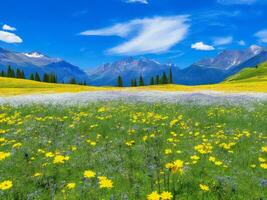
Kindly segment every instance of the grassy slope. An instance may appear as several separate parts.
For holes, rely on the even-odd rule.
[[[82,86],[78,85],[62,84],[57,84],[45,83],[27,80],[10,78],[6,78],[0,77],[0,96],[6,96],[23,94],[34,93],[52,93],[73,92],[92,91],[105,90],[109,90],[113,89],[112,87],[108,88],[109,87],[102,87]]]
[[[263,81],[267,81],[267,62],[265,62],[258,66],[258,68],[247,68],[236,74],[230,77],[225,81],[227,82],[253,82],[257,81],[258,82]]]
[[[133,91],[155,90],[168,91],[194,91],[209,90],[229,92],[267,92],[267,62],[262,64],[257,68],[248,68],[243,70],[235,75],[230,77],[224,82],[219,84],[205,85],[195,86],[173,85],[165,85],[149,86],[134,88],[126,88],[126,90]],[[62,84],[55,84],[43,83],[34,81],[18,79],[6,78],[0,77],[0,96],[6,96],[23,94],[36,93],[48,93],[77,92],[88,91],[111,90],[118,90],[118,88],[112,87],[99,87],[85,86]]]

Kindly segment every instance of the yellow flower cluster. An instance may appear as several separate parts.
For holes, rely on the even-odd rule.
[[[6,190],[10,189],[13,185],[12,181],[8,180],[5,181],[1,182],[0,183],[0,189],[2,190]]]
[[[167,163],[165,166],[166,168],[170,170],[174,173],[181,173],[179,174],[183,173],[184,163],[182,160],[177,160],[171,163]]]
[[[98,177],[99,181],[100,188],[105,188],[109,189],[113,188],[113,182],[111,180],[104,176],[100,176]]]
[[[171,192],[165,191],[164,190],[161,194],[157,194],[159,193],[155,191],[153,192],[152,193],[147,195],[147,200],[169,200],[173,199],[173,196]]]

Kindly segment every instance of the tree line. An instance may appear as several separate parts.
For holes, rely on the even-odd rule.
[[[150,81],[148,85],[152,85],[169,84],[173,84],[173,78],[172,69],[170,68],[168,76],[166,72],[163,72],[163,74],[161,76],[159,75],[154,76],[150,78]],[[131,87],[145,86],[146,85],[144,80],[143,76],[141,76],[137,79],[132,79],[131,82]],[[123,78],[120,74],[117,79],[117,86],[120,87],[124,87]]]
[[[41,78],[40,74],[37,72],[33,73],[30,73],[29,78],[29,80],[38,81],[38,82],[55,83],[59,83],[57,77],[54,73],[44,73],[42,77]],[[27,79],[23,70],[17,68],[15,71],[11,66],[8,66],[6,70],[2,70],[0,74],[1,77],[16,78],[23,79]],[[71,84],[87,85],[85,81],[83,82],[77,82],[75,78],[72,78],[66,83]],[[63,82],[62,82],[63,84],[65,83]]]

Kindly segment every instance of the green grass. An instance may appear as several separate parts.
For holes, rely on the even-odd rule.
[[[165,191],[171,192],[175,199],[258,199],[267,197],[267,186],[259,184],[266,178],[267,170],[260,167],[259,157],[267,159],[267,153],[262,152],[261,148],[267,145],[267,104],[254,106],[248,109],[239,107],[150,104],[127,104],[119,103],[100,103],[83,106],[64,107],[60,106],[27,106],[15,108],[4,106],[0,107],[0,139],[0,152],[9,152],[10,156],[0,161],[0,183],[6,180],[12,181],[13,185],[10,189],[0,191],[0,199],[88,199],[92,200],[107,199],[146,199],[147,195],[154,191],[160,192]],[[181,160],[185,163],[182,169],[183,173],[173,173],[165,167],[166,163],[171,163],[176,160]],[[97,176],[105,176],[113,182],[113,189],[99,188]],[[63,164],[53,164],[54,157],[45,157],[47,152],[70,157]],[[212,146],[211,153],[202,154],[193,147],[206,142]],[[89,179],[84,178],[83,174],[85,170],[93,170],[97,174],[95,178]],[[210,155],[223,163],[218,166],[209,160]],[[211,189],[207,192],[200,190],[199,184],[205,184]],[[190,157],[196,154],[200,158],[195,164]],[[66,187],[68,183],[75,183],[76,187],[72,190]],[[222,144],[234,144],[229,150]],[[16,143],[21,143],[21,147],[16,147]],[[34,177],[37,172],[42,175]],[[125,145],[132,142],[132,146]],[[170,153],[165,155],[165,150]],[[255,168],[250,167],[255,164]]]
[[[256,68],[257,67],[252,68],[248,68],[244,69],[238,73],[230,77],[225,81],[228,82],[248,82],[263,81],[267,81],[267,62],[261,64]]]

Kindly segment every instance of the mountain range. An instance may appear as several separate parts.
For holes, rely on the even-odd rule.
[[[78,81],[85,81],[91,85],[101,86],[108,85],[116,85],[118,75],[122,76],[123,80],[125,86],[129,86],[132,79],[137,79],[141,76],[144,76],[144,81],[148,84],[151,77],[153,76],[160,75],[164,72],[168,73],[171,67],[173,74],[173,79],[176,84],[193,85],[218,83],[224,80],[228,77],[247,67],[253,67],[267,60],[267,49],[252,44],[248,49],[240,50],[225,50],[213,58],[205,58],[195,63],[184,69],[181,69],[172,63],[162,64],[154,60],[145,58],[135,59],[132,57],[128,57],[112,63],[107,63],[90,70],[84,71],[78,67],[67,62],[59,58],[51,58],[38,52],[20,53],[10,51],[0,48],[0,70],[5,69],[9,64],[14,68],[23,69],[27,77],[32,73],[38,72],[41,76],[45,73],[52,73],[56,74],[59,81],[67,82],[72,78],[74,78]]]
[[[58,81],[63,82],[61,81],[67,82],[74,77],[78,81],[85,81],[89,79],[86,73],[78,67],[71,64],[59,58],[51,58],[47,56],[37,52],[23,53],[14,52],[0,48],[0,70],[6,70],[6,67],[10,65],[14,68],[18,68],[24,71],[28,79],[31,73],[39,73],[42,77],[44,73],[53,73],[57,75]]]

